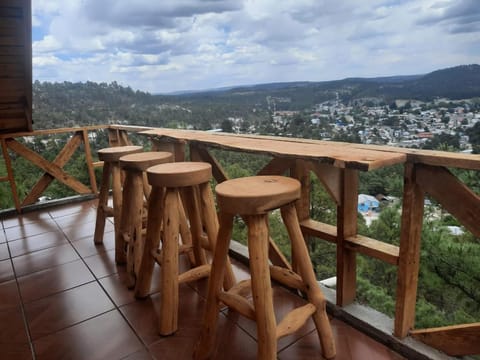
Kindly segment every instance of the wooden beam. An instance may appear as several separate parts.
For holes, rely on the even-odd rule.
[[[71,188],[78,193],[83,194],[87,194],[91,193],[91,189],[86,186],[68,174],[63,171],[60,167],[56,165],[51,163],[33,151],[29,149],[23,145],[12,139],[7,139],[6,143],[9,148],[14,151],[45,171],[49,173],[62,183]]]
[[[446,353],[451,356],[463,356],[480,354],[480,322],[476,323],[457,325],[434,328],[417,330],[412,330],[410,333],[412,337]]]
[[[309,162],[309,168],[317,177],[322,183],[329,194],[338,206],[341,200],[340,198],[341,194],[340,182],[341,176],[341,170],[328,164],[320,163]]]
[[[286,171],[290,169],[293,165],[295,161],[296,160],[286,158],[278,157],[274,157],[271,161],[262,168],[257,174],[258,175],[284,175]]]
[[[423,221],[424,195],[420,187],[416,181],[416,165],[410,163],[405,165],[404,178],[404,188],[401,224],[399,262],[397,277],[396,304],[394,330],[394,335],[403,339],[407,335],[410,329],[414,327],[416,298],[417,291],[420,256],[420,247],[421,233]]]
[[[398,265],[399,259],[399,247],[394,245],[360,235],[356,235],[345,239],[346,241],[345,246],[349,249],[380,260],[388,263],[394,265]]]
[[[347,247],[347,238],[357,235],[358,179],[358,171],[351,169],[342,169],[341,184],[341,200],[340,204],[337,208],[337,225],[338,229],[337,238],[337,305],[342,306],[347,305],[353,302],[356,296],[356,252]]]
[[[93,193],[97,195],[98,191],[95,174],[91,149],[87,130],[83,129],[81,132],[83,139],[84,144],[85,154],[86,163],[89,175],[90,183],[91,188]]]
[[[426,192],[436,199],[444,208],[464,225],[475,237],[480,237],[480,204],[480,197],[472,191],[460,181],[449,171],[443,167],[420,164],[417,167],[417,182],[422,188]]]
[[[190,154],[193,161],[202,161],[210,163],[212,167],[212,172],[213,176],[218,183],[228,180],[228,176],[227,175],[222,168],[218,160],[213,157],[208,150],[208,149],[193,141],[190,145]]]
[[[302,221],[301,220],[300,224],[302,231],[302,233],[308,236],[312,236],[324,240],[335,243],[337,242],[337,227],[335,226],[324,223],[310,219],[306,219]]]
[[[63,168],[68,161],[82,142],[82,135],[77,133],[67,142],[63,148],[59,153],[52,163],[58,166],[59,168]],[[46,171],[43,175],[32,188],[27,196],[23,201],[22,206],[23,206],[35,203],[41,195],[50,184],[55,178]]]

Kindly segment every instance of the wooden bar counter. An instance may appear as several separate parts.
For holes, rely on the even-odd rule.
[[[360,252],[394,264],[398,264],[398,247],[357,235],[358,177],[358,171],[368,171],[391,165],[406,163],[407,154],[402,153],[379,151],[370,149],[354,148],[349,144],[345,143],[276,137],[247,135],[237,135],[199,131],[160,129],[153,129],[138,133],[151,138],[158,150],[174,151],[180,160],[184,157],[183,150],[188,144],[192,161],[205,161],[212,164],[214,176],[218,182],[224,182],[228,177],[208,149],[212,148],[266,155],[274,157],[257,175],[282,175],[289,170],[289,175],[296,178],[302,183],[302,197],[297,203],[297,210],[302,229],[306,236],[314,236],[337,244],[337,305],[345,305],[354,301],[356,285],[356,253]],[[310,172],[315,173],[337,205],[337,227],[310,219]],[[271,240],[270,258],[272,262],[288,266],[282,255]]]

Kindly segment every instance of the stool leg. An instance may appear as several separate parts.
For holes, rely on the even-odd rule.
[[[181,192],[179,202],[180,218],[180,232],[182,239],[182,244],[191,246],[192,250],[188,252],[188,256],[190,264],[193,267],[206,263],[205,257],[202,258],[201,247],[199,247],[199,237],[201,234],[201,228],[199,228],[196,219],[198,212],[195,207],[192,209],[192,187],[181,188]],[[189,221],[188,224],[187,217]]]
[[[218,233],[218,237],[208,283],[208,291],[202,331],[194,352],[194,359],[199,360],[208,359],[213,349],[218,318],[220,307],[219,295],[222,289],[226,259],[227,259],[233,224],[233,215],[220,213],[220,225]]]
[[[159,246],[162,228],[164,201],[164,189],[159,187],[153,187],[148,203],[148,211],[147,230],[144,248],[135,286],[135,298],[143,298],[149,295],[155,260],[152,255],[152,251],[156,251]]]
[[[178,258],[179,236],[179,196],[178,189],[167,189],[165,197],[165,209],[169,209],[169,211],[164,211],[164,234],[162,251],[161,294],[160,314],[159,325],[159,333],[162,335],[169,335],[173,333],[177,330],[178,316]]]
[[[257,326],[258,344],[257,359],[276,359],[277,342],[276,333],[276,323],[273,305],[273,296],[270,277],[268,253],[268,243],[269,235],[265,220],[267,215],[253,215],[248,217],[248,244],[250,263],[253,301],[255,309]]]
[[[141,173],[134,173],[129,175],[128,173],[125,181],[122,212],[122,226],[129,226],[125,229],[129,239],[126,252],[127,262],[127,273],[128,277],[127,281],[127,285],[130,289],[135,285],[144,245],[144,241],[142,233],[143,199],[143,182]]]
[[[313,270],[309,254],[300,227],[294,204],[292,203],[281,208],[281,214],[291,240],[292,246],[292,254],[296,257],[295,261],[299,275],[301,276],[305,284],[306,294],[308,299],[316,308],[316,312],[312,315],[316,326],[318,335],[322,346],[323,356],[329,359],[333,358],[336,353],[335,344],[330,323],[326,311],[326,300],[320,289]]]
[[[143,184],[143,191],[145,199],[148,200],[150,196],[151,190],[151,186],[149,185],[147,176],[146,172],[142,172]]]
[[[209,183],[204,183],[199,185],[201,208],[204,215],[205,228],[212,252],[214,251],[219,227],[217,215],[215,212],[215,205],[212,192]],[[225,290],[229,290],[232,286],[236,284],[236,280],[227,251],[224,281],[223,285]]]
[[[114,219],[115,237],[115,260],[117,264],[125,264],[126,258],[124,248],[124,242],[119,240],[117,236],[120,232],[121,217],[122,201],[122,176],[120,167],[116,164],[117,165],[112,165],[112,190]]]
[[[111,164],[108,162],[104,162],[104,166],[102,176],[102,180],[99,194],[96,220],[94,236],[94,243],[99,244],[103,243],[103,238],[105,227],[106,216],[105,211],[106,206],[107,208],[110,183],[111,168]]]

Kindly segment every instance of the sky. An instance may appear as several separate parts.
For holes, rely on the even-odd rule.
[[[32,0],[33,80],[56,82],[114,82],[150,93],[167,93],[179,91],[209,89],[230,86],[292,81],[321,81],[342,79],[348,77],[367,77],[422,74],[443,68],[464,64],[480,63],[480,0],[474,0],[174,0]]]

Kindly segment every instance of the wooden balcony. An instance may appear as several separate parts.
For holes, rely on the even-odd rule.
[[[104,245],[96,246],[92,243],[95,220],[95,200],[52,207],[22,215],[5,218],[2,222],[3,229],[0,241],[0,359],[7,359],[183,359],[191,359],[193,347],[199,335],[206,290],[206,280],[181,287],[180,302],[179,330],[174,336],[162,337],[156,333],[155,311],[159,300],[159,287],[153,285],[151,297],[143,301],[135,300],[132,291],[127,290],[125,267],[115,265],[114,256],[113,224],[109,222],[106,228]],[[221,330],[216,346],[215,359],[254,359],[256,355],[256,333],[254,323],[231,312],[223,311],[220,322]],[[340,320],[333,318],[332,323],[338,349],[337,359],[365,359],[398,360],[402,356]],[[298,359],[317,358],[321,351],[312,320],[297,333],[282,339],[279,348],[278,359]],[[280,287],[275,287],[275,306],[280,315],[304,300]],[[246,267],[236,260],[235,271],[240,280],[246,276]],[[161,272],[157,266],[156,280]]]
[[[458,325],[432,329],[414,329],[424,197],[427,192],[476,236],[480,236],[480,200],[478,195],[461,183],[449,169],[454,168],[480,170],[480,156],[379,147],[298,139],[221,135],[200,132],[118,126],[71,129],[46,130],[30,133],[0,134],[7,174],[0,179],[10,184],[16,209],[1,214],[3,231],[0,235],[0,343],[5,358],[76,358],[95,359],[189,358],[198,334],[206,283],[183,287],[180,331],[174,337],[160,338],[154,330],[154,315],[160,289],[154,289],[149,300],[136,302],[125,286],[125,271],[113,262],[113,226],[107,227],[105,246],[93,246],[95,200],[74,203],[69,199],[60,207],[39,206],[34,203],[54,179],[92,200],[97,191],[94,169],[102,164],[95,161],[95,148],[91,149],[88,133],[107,129],[111,146],[129,144],[133,134],[156,149],[173,151],[177,161],[186,157],[211,163],[216,181],[222,182],[228,177],[214,155],[218,149],[270,156],[260,174],[289,174],[302,182],[302,197],[297,207],[304,234],[318,241],[323,240],[335,244],[337,265],[336,290],[326,289],[338,351],[337,359],[447,358],[447,356],[419,343],[414,337],[451,355],[480,354],[480,324]],[[379,239],[370,239],[357,233],[357,200],[359,171],[371,171],[398,163],[404,167],[404,188],[399,246],[388,244]],[[356,257],[358,253],[393,265],[397,270],[396,310],[394,319],[377,322],[382,315],[356,305]],[[252,324],[234,314],[223,311],[221,335],[217,343],[216,358],[253,358],[255,354],[255,335]],[[325,224],[310,218],[310,180],[312,176],[318,179],[337,206],[337,226]],[[281,339],[279,359],[313,358],[320,350],[310,323],[297,336]],[[17,194],[12,157],[21,156],[42,170],[43,174],[23,200]],[[54,160],[46,160],[19,139],[28,136],[51,136],[70,133],[70,138]],[[64,166],[75,151],[84,151],[88,178],[83,184],[70,175]],[[283,288],[275,287],[276,307],[280,314],[289,309],[291,298],[297,303],[303,301]],[[235,261],[235,270],[241,278],[246,271],[241,261]],[[271,261],[282,262],[282,255],[277,253]]]

